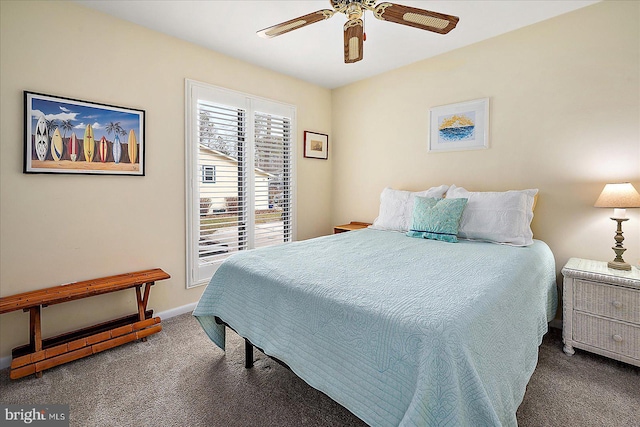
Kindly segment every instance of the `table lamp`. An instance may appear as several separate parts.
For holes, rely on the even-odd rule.
[[[612,247],[617,257],[612,261],[608,262],[608,267],[613,269],[624,270],[631,270],[631,265],[625,262],[621,255],[626,251],[622,244],[624,239],[622,229],[622,222],[627,221],[626,214],[626,208],[636,208],[640,207],[640,195],[630,183],[616,183],[612,184],[606,184],[602,192],[594,205],[595,207],[610,208],[614,208],[614,213],[611,219],[617,222],[617,229],[615,238],[616,244]]]

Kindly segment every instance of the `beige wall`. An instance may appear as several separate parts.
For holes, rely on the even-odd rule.
[[[454,184],[479,191],[539,188],[540,193],[533,223],[534,237],[547,241],[554,253],[559,270],[571,256],[611,261],[615,223],[608,218],[612,211],[592,207],[605,183],[629,181],[640,191],[640,2],[607,1],[583,9],[335,90],[332,99],[333,126],[332,131],[333,169],[332,222],[339,223],[354,220],[370,221],[376,218],[380,191],[386,186],[402,189],[419,190],[442,184]],[[429,108],[484,97],[490,97],[490,146],[489,150],[441,153],[427,153]],[[624,224],[626,260],[638,264],[640,260],[640,209],[627,210],[631,219]]]
[[[185,207],[184,86],[187,78],[246,92],[297,106],[298,169],[298,238],[304,239],[328,233],[331,228],[330,218],[331,160],[322,162],[302,158],[303,130],[331,133],[331,92],[325,89],[260,68],[68,2],[19,2],[1,1],[0,6],[0,109],[0,295],[5,296],[49,286],[159,266],[172,275],[172,279],[158,284],[151,294],[149,306],[159,312],[197,301],[203,289],[185,290]],[[23,174],[23,90],[38,92],[146,110],[146,177],[45,175]],[[126,291],[49,307],[43,311],[44,336],[135,311],[134,291]],[[2,315],[0,323],[0,357],[8,357],[11,348],[26,343],[28,330],[28,315],[20,311]]]

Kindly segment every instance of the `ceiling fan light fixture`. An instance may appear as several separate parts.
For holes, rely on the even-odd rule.
[[[353,3],[349,5],[348,10],[344,13],[346,13],[349,20],[357,19],[361,18],[363,13],[362,8],[359,4],[355,3]]]

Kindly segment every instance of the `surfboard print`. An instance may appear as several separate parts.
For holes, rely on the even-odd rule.
[[[55,162],[60,161],[63,155],[63,142],[62,137],[60,133],[59,128],[56,128],[52,137],[51,144],[51,151],[52,157]]]
[[[146,159],[145,120],[146,114],[145,110],[90,101],[22,90],[24,101],[24,109],[21,121],[22,135],[22,173],[27,174],[64,174],[89,175],[144,176]]]
[[[120,162],[121,157],[122,153],[122,148],[120,140],[118,135],[115,135],[115,136],[112,147],[112,152],[114,161],[116,164]]]
[[[49,143],[48,129],[47,129],[45,117],[40,115],[36,126],[35,139],[35,148],[36,154],[39,160],[44,161],[46,157],[48,149]]]
[[[136,136],[133,129],[131,129],[128,136],[128,151],[130,162],[131,164],[136,163],[137,155],[137,143]]]
[[[72,133],[68,143],[68,150],[70,159],[75,162],[77,160],[78,154],[78,143],[77,138],[74,131],[74,133]]]
[[[85,129],[83,140],[84,155],[87,162],[92,162],[95,152],[95,143],[93,135],[93,130],[91,125],[87,125]]]
[[[98,147],[100,161],[104,163],[107,159],[108,153],[108,146],[106,138],[103,136],[100,141],[99,144],[99,149]]]

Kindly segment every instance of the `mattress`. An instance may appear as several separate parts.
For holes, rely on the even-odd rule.
[[[548,246],[539,239],[526,248],[472,241],[452,243],[412,238],[394,232],[365,229],[234,254],[221,265],[210,281],[193,313],[214,343],[224,350],[225,327],[214,322],[215,315],[266,353],[284,362],[307,383],[326,394],[372,426],[492,425],[517,426],[515,414],[537,362],[538,347],[556,310],[557,299],[554,258]]]

